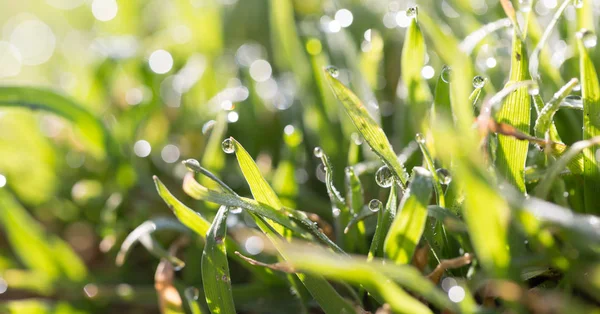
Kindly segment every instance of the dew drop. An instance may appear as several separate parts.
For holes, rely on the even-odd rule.
[[[416,141],[420,144],[425,144],[425,136],[421,133],[417,133],[415,137]]]
[[[531,0],[519,0],[519,8],[521,12],[527,12],[531,11]]]
[[[232,139],[230,138],[226,138],[222,143],[222,148],[225,153],[230,154],[234,153],[235,151],[235,146]]]
[[[394,176],[392,172],[389,168],[388,166],[384,165],[377,170],[375,174],[375,178],[376,182],[379,186],[383,188],[387,188],[391,187],[394,182]]]
[[[332,77],[337,78],[339,75],[339,71],[337,67],[333,66],[329,66],[325,68],[327,69],[326,70]]]
[[[587,48],[592,48],[596,46],[597,44],[597,38],[596,34],[592,31],[586,29],[582,29],[577,35],[582,41],[584,46]]]
[[[406,10],[406,16],[410,18],[416,18],[418,14],[418,9],[415,5],[414,7],[411,7]]]
[[[479,75],[474,77],[472,83],[474,88],[482,88],[485,84],[485,80],[481,75],[480,77]]]
[[[197,288],[193,287],[189,287],[185,289],[185,294],[188,299],[194,300],[198,300],[199,298],[199,291]]]
[[[528,90],[529,95],[534,96],[539,95],[540,91],[538,86],[537,85],[533,85],[529,87]]]
[[[445,65],[442,69],[441,74],[441,78],[444,82],[449,83],[450,83],[450,79],[451,73],[452,72],[450,67],[446,66]]]
[[[377,199],[373,199],[369,202],[368,206],[369,210],[370,210],[373,212],[377,212],[383,207],[382,202]]]
[[[183,162],[187,169],[191,171],[197,172],[199,171],[201,167],[199,161],[195,159],[188,159],[184,161]]]
[[[447,169],[443,168],[440,168],[436,170],[437,175],[441,184],[447,185],[452,181],[452,177],[450,173]]]
[[[319,147],[315,147],[313,151],[314,156],[318,158],[321,158],[323,156],[323,152],[321,148]]]
[[[583,7],[584,1],[582,0],[574,0],[573,3],[576,9],[577,7],[578,9]]]
[[[240,207],[234,207],[230,208],[230,213],[233,214],[240,214],[242,212],[242,208]]]
[[[352,175],[354,171],[353,167],[349,166],[345,168],[345,173],[348,175]]]
[[[216,122],[215,120],[208,120],[202,127],[202,134],[206,135],[211,129],[215,126]]]

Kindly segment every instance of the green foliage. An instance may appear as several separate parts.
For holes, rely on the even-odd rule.
[[[600,195],[600,90],[597,47],[598,7],[593,0],[531,1],[419,1],[410,9],[404,1],[245,0],[241,1],[93,1],[28,0],[0,5],[0,20],[4,36],[0,42],[0,239],[0,313],[90,313],[159,311],[165,313],[597,313],[600,302],[600,234],[598,230]],[[50,58],[36,61],[48,48]]]

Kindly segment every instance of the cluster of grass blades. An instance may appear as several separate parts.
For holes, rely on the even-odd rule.
[[[282,139],[285,149],[274,172],[250,150],[228,134],[226,115],[217,118],[201,161],[186,159],[180,199],[174,196],[181,189],[169,186],[176,180],[159,175],[152,177],[158,194],[173,216],[147,219],[124,238],[115,262],[124,266],[134,244],[140,242],[159,262],[153,282],[161,313],[424,313],[600,313],[600,85],[598,77],[593,15],[589,15],[593,0],[567,0],[558,5],[549,26],[542,33],[532,9],[536,1],[520,1],[517,10],[509,0],[499,1],[506,17],[482,26],[478,20],[468,22],[478,26],[461,42],[436,22],[434,13],[412,7],[406,10],[407,24],[401,56],[400,89],[403,116],[385,117],[376,107],[371,85],[376,85],[377,73],[360,66],[382,57],[337,50],[346,67],[363,72],[365,80],[345,77],[337,67],[328,66],[320,39],[299,37],[294,20],[294,8],[289,0],[271,0],[270,23],[276,26],[274,49],[281,67],[294,75],[302,93],[316,92],[303,98],[302,126],[287,125]],[[51,294],[48,285],[62,279],[81,284],[91,279],[85,265],[60,238],[44,239],[44,232],[9,192],[0,189],[0,207],[11,214],[0,214],[0,225],[15,248],[15,253],[33,272],[44,272],[44,283],[34,287],[39,295]],[[111,166],[107,176],[115,178],[132,167],[120,151],[117,137],[92,114],[70,100],[51,91],[24,87],[0,87],[0,105],[50,111],[72,122],[90,154]],[[497,71],[500,79],[476,75],[472,53],[486,41],[486,45],[498,44],[488,35],[503,29],[510,29],[512,42],[506,71]],[[575,50],[568,78],[551,66],[545,45],[564,12],[570,8],[577,12],[566,39]],[[319,180],[310,181],[329,196],[327,205],[318,207],[316,197],[297,186],[299,152],[312,154],[304,164],[317,165]],[[428,50],[444,63],[432,87],[422,75]],[[177,237],[167,249],[153,234],[167,230]],[[27,303],[0,304],[0,312],[27,308]],[[196,267],[195,281],[178,274]],[[382,43],[381,35],[369,32],[370,44]],[[246,186],[227,184],[230,177],[243,179]],[[568,125],[573,114],[583,125]],[[301,145],[304,137],[319,145]],[[463,0],[450,1],[459,8]],[[219,178],[228,166],[228,177]],[[33,286],[21,280],[22,288]],[[500,80],[505,86],[491,84]]]

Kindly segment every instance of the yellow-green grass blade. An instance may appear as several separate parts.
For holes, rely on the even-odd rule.
[[[213,127],[203,153],[201,161],[204,166],[209,169],[218,173],[222,169],[224,165],[224,153],[221,148],[221,141],[227,131],[228,126],[227,117],[227,112],[222,112],[218,113],[215,124]],[[203,182],[201,183],[206,184],[210,187],[209,182]]]
[[[370,261],[377,257],[382,257],[383,249],[383,244],[387,234],[388,234],[390,227],[395,219],[398,208],[398,188],[396,184],[393,184],[390,191],[384,210],[379,210],[376,228],[369,250],[367,260]]]
[[[0,106],[10,106],[25,107],[36,110],[43,110],[51,112],[60,116],[72,122],[77,132],[85,142],[86,146],[91,154],[97,158],[104,158],[109,155],[118,153],[110,135],[102,123],[86,109],[69,98],[51,90],[41,88],[25,87],[0,86]]]
[[[283,226],[298,221],[305,226],[310,226],[314,227],[313,223],[303,214],[297,211],[285,209],[276,194],[261,174],[259,169],[252,158],[239,142],[230,137],[238,163],[255,199],[259,204],[268,206],[270,210],[279,213],[285,212],[296,216],[291,217],[284,213],[285,225],[277,220],[269,220],[255,219],[255,221],[261,229],[276,246],[280,235],[286,236],[289,241],[291,236]],[[345,301],[325,279],[321,277],[317,277],[300,274],[296,274],[300,280],[326,313],[342,313],[353,308]],[[326,238],[319,230],[313,230],[313,234],[318,233],[322,235],[321,239]],[[282,257],[285,261],[287,256],[280,251]],[[296,235],[303,235],[297,232]]]
[[[484,159],[477,145],[472,142],[465,137],[460,136],[446,125],[442,124],[434,129],[434,134],[436,149],[441,159],[453,164],[453,184],[457,185],[459,190],[464,191],[462,206],[462,215],[465,220],[472,244],[476,254],[478,263],[489,273],[499,277],[509,276],[510,255],[507,238],[510,214],[510,209],[505,199],[498,194],[486,168]]]
[[[577,16],[576,18],[577,22],[577,29],[580,30],[585,29],[592,32],[595,32],[594,16],[593,11],[594,13],[593,3],[594,5],[594,0],[573,0],[577,4],[576,8],[577,8],[576,12]]]
[[[203,217],[200,214],[188,207],[173,196],[163,183],[155,176],[154,179],[155,185],[159,195],[181,223],[198,235],[203,241],[206,241],[206,236],[211,224]],[[270,273],[253,267],[247,267],[259,280],[270,282],[275,280],[274,276]],[[229,238],[226,238],[225,241],[231,252],[239,250],[237,243]],[[234,258],[239,260],[236,255],[232,255]],[[242,265],[246,265],[246,263],[241,263]]]
[[[356,174],[353,167],[350,166],[345,169],[346,193],[346,206],[348,213],[340,212],[340,225],[345,227],[349,223],[354,215],[360,212],[361,209],[364,205],[364,199],[362,183]],[[344,249],[348,252],[366,252],[367,249],[366,244],[365,225],[363,221],[360,221],[344,235],[349,240],[344,242]],[[354,147],[359,147],[355,145]]]
[[[221,206],[210,227],[206,236],[206,241],[201,261],[202,279],[206,301],[211,313],[225,313],[223,314],[235,313],[235,307],[232,294],[230,271],[227,257],[225,239],[227,235],[227,226],[226,222],[229,209],[227,206]]]
[[[382,129],[370,115],[358,97],[338,80],[335,77],[336,73],[326,69],[326,78],[335,95],[342,104],[346,112],[359,132],[360,132],[366,142],[373,150],[392,171],[399,182],[404,187],[407,181],[407,174],[402,163],[400,163],[395,154],[390,143]]]
[[[518,140],[513,137],[498,135],[498,145],[496,165],[500,174],[510,183],[523,193],[525,191],[524,171],[528,148],[528,142]],[[509,95],[505,100],[504,104],[497,114],[497,121],[511,125],[525,134],[529,134],[531,102],[531,98],[527,87],[521,87]],[[511,57],[511,66],[510,77],[508,85],[529,79],[527,56],[526,47],[519,37],[516,30],[513,35],[513,45]]]
[[[409,142],[415,132],[420,132],[422,127],[421,123],[425,116],[428,107],[431,101],[431,93],[427,84],[421,74],[422,69],[425,64],[426,47],[424,38],[417,20],[418,13],[416,11],[407,29],[401,56],[401,77],[407,89],[407,111],[399,118],[403,120],[403,129],[405,140]],[[417,7],[411,9],[417,10]]]
[[[433,189],[433,185],[430,173],[422,167],[415,167],[409,188],[403,197],[400,206],[400,211],[396,216],[385,239],[384,246],[384,254],[387,258],[392,260],[397,264],[406,264],[410,263],[416,247],[420,240],[424,230],[427,217],[427,206]]]
[[[591,34],[587,31],[583,31],[578,34],[577,45],[579,49],[580,57],[580,71],[581,75],[580,79],[583,103],[583,140],[589,140],[600,135],[600,85],[594,65],[589,57],[587,49],[584,44],[584,40],[585,36]],[[596,145],[584,149],[583,153],[584,157],[584,198],[585,210],[591,213],[599,213],[600,195],[600,170],[598,166],[597,154],[596,151],[600,147]],[[589,3],[591,1],[584,1],[584,6]]]
[[[369,263],[361,256],[353,257],[341,256],[314,246],[310,247],[297,243],[283,247],[285,251],[289,256],[289,261],[294,269],[311,273],[320,274],[333,280],[338,280],[364,286],[371,294],[380,296],[383,300],[391,305],[394,313],[430,313],[431,310],[406,293],[400,286],[407,289],[440,309],[446,309],[456,312],[460,312],[455,304],[451,302],[445,294],[436,288],[434,284],[423,276],[416,268],[408,265],[396,265],[385,263],[383,259],[375,259]]]

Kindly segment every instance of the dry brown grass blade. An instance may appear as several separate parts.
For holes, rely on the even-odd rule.
[[[434,270],[427,276],[430,280],[436,284],[438,284],[444,272],[448,269],[460,268],[471,263],[473,257],[470,253],[465,253],[464,255],[459,257],[447,260],[441,260]]]
[[[160,313],[184,313],[181,296],[173,284],[174,278],[174,266],[170,262],[162,258],[155,273],[155,287],[158,297]],[[188,243],[188,239],[182,237],[174,242],[169,249],[170,254],[175,255],[179,249]]]

